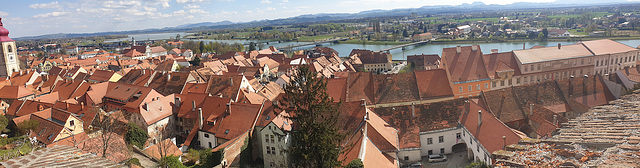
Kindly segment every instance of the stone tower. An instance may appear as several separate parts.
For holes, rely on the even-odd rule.
[[[8,37],[9,31],[3,27],[2,18],[0,18],[0,77],[5,77],[9,76],[14,72],[20,71],[20,68],[15,41]]]

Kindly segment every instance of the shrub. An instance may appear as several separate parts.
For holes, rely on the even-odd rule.
[[[361,160],[357,158],[353,160],[346,165],[345,168],[364,168],[364,166]]]
[[[125,164],[128,166],[135,165],[142,167],[141,162],[140,164],[139,159],[135,158],[133,158],[129,159]]]
[[[134,145],[141,149],[143,149],[145,143],[149,137],[147,132],[141,128],[137,125],[133,123],[128,123],[128,128],[127,132],[125,136],[125,141],[130,144]]]

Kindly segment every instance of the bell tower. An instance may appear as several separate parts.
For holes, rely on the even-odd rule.
[[[8,37],[9,31],[3,27],[2,18],[0,18],[0,73],[0,77],[5,77],[9,76],[14,72],[20,71],[20,65],[17,56],[17,52],[16,48],[15,41]]]

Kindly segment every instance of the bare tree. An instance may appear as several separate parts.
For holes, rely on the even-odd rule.
[[[165,143],[164,141],[165,139],[173,137],[173,131],[169,128],[168,124],[167,126],[161,127],[157,133],[156,138],[157,139],[159,143],[156,144],[158,151],[160,155],[160,159],[172,154],[171,147],[171,145],[175,145],[171,142],[169,142]]]
[[[123,122],[126,122],[125,113],[127,112],[121,111],[116,111],[109,114],[102,112],[99,113],[94,122],[94,127],[99,131],[96,137],[99,143],[98,148],[102,154],[102,157],[105,158],[107,157],[109,149],[113,149],[113,151],[119,151],[119,148],[126,148],[126,145],[121,145],[117,139],[117,138],[121,138],[117,134],[123,134],[123,131],[126,130],[126,124]]]

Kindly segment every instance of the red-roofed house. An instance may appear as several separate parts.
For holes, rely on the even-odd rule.
[[[484,61],[482,57],[482,51],[478,45],[448,48],[444,48],[442,54],[442,66],[450,77],[453,87],[455,97],[471,97],[479,95],[481,91],[490,90],[489,85],[490,79],[488,75]]]
[[[496,118],[489,112],[480,105],[484,103],[478,103],[479,99],[469,100],[468,111],[465,107],[459,121],[460,125],[464,126],[461,138],[466,144],[468,153],[468,158],[473,158],[474,163],[482,161],[488,164],[492,164],[493,162],[491,156],[494,151],[505,149],[505,145],[516,144],[522,137],[520,135]]]
[[[67,111],[56,108],[50,108],[39,112],[19,117],[13,119],[15,123],[20,123],[29,120],[33,120],[38,121],[39,124],[35,130],[31,130],[30,137],[35,137],[38,141],[47,145],[74,135],[79,134],[84,132],[83,121],[81,120],[74,114]]]

